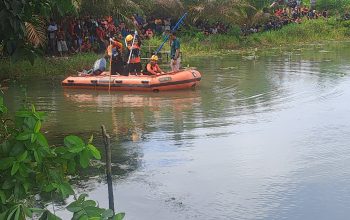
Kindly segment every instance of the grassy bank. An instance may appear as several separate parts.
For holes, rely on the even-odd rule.
[[[224,50],[243,50],[251,48],[266,48],[279,46],[300,45],[310,43],[329,41],[335,41],[350,40],[350,21],[338,21],[332,18],[328,20],[321,19],[315,20],[306,20],[299,24],[292,24],[285,26],[281,29],[274,31],[270,31],[249,35],[248,37],[244,37],[228,35],[213,35],[204,38],[192,39],[185,36],[183,39],[183,51],[187,54],[207,54],[208,52],[212,52]]]
[[[185,57],[200,55],[205,55],[225,52],[234,50],[239,51],[250,50],[250,48],[266,48],[279,46],[283,47],[287,47],[291,45],[301,45],[311,43],[318,43],[328,41],[341,41],[350,39],[350,21],[340,21],[333,18],[327,20],[322,19],[314,20],[306,20],[301,24],[291,24],[286,26],[279,30],[253,34],[247,37],[242,37],[234,33],[226,35],[217,35],[205,36],[201,33],[193,33],[180,36],[182,51]],[[43,58],[37,59],[33,67],[29,62],[24,61],[12,63],[8,60],[0,60],[0,80],[6,78],[12,78],[30,76],[43,77],[62,76],[76,73],[76,71],[89,68],[100,55],[92,54],[80,54],[72,56],[68,58]],[[144,52],[151,48],[151,50],[157,48],[162,42],[162,38],[156,38],[143,42],[143,50]],[[165,44],[163,51],[169,51],[169,44]]]
[[[11,62],[11,60],[7,59],[0,60],[0,67],[1,71],[0,74],[0,80],[8,78],[20,78],[28,76],[33,77],[61,77],[64,75],[76,74],[76,71],[80,71],[85,68],[86,69],[91,68],[91,66],[94,62],[99,56],[99,55],[91,53],[84,54],[79,54],[68,57],[44,57],[36,59],[34,65],[31,65],[29,61],[25,61]]]

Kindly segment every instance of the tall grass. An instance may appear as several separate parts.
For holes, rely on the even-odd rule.
[[[300,44],[314,42],[334,40],[344,40],[350,38],[350,30],[347,26],[349,22],[341,22],[334,19],[327,20],[321,19],[316,20],[306,20],[301,24],[291,24],[286,26],[279,30],[275,31],[270,31],[256,34],[249,36],[246,40],[246,45],[249,46],[260,46],[258,45],[267,46],[281,45],[296,44]]]
[[[0,60],[0,68],[1,70],[0,75],[0,79],[7,78],[12,78],[39,77],[51,77],[53,76],[58,77],[62,77],[67,75],[76,74],[76,71],[79,71],[85,68],[86,69],[91,68],[95,60],[100,56],[92,53],[87,53],[85,54],[78,54],[73,56],[67,57],[58,57],[52,58],[44,57],[36,59],[33,66],[29,61],[23,61],[13,62],[9,59]]]

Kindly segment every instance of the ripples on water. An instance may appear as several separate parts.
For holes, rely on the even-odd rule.
[[[97,145],[101,147],[100,124],[105,124],[113,137],[113,170],[120,175],[115,176],[115,189],[118,209],[126,212],[129,219],[344,219],[349,215],[350,196],[350,159],[350,108],[349,104],[350,45],[316,45],[282,53],[272,49],[269,55],[262,55],[256,60],[243,59],[239,54],[216,58],[199,58],[187,61],[193,66],[198,66],[203,75],[202,87],[195,91],[181,91],[168,93],[146,94],[118,92],[64,90],[57,84],[43,82],[28,85],[28,99],[36,104],[37,108],[49,112],[49,117],[45,127],[52,143],[61,144],[63,137],[68,134],[79,134],[87,139],[93,132]],[[107,190],[100,170],[90,172],[91,179],[79,183],[79,192],[88,191],[91,197],[98,200],[101,206],[107,207]],[[13,87],[7,93],[5,98],[11,109],[18,108],[22,95]],[[60,211],[60,216],[67,216],[66,212]]]

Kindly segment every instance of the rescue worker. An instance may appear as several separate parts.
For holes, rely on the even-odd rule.
[[[141,74],[142,67],[140,53],[141,41],[137,34],[135,40],[134,42],[134,37],[135,36],[129,35],[128,35],[125,40],[127,45],[127,49],[125,55],[126,62],[127,61],[129,61],[129,63],[127,63],[127,69],[129,74],[134,75]],[[131,54],[130,56],[130,52],[131,50]],[[130,61],[129,59],[130,57]]]
[[[123,59],[122,55],[123,51],[123,44],[121,43],[120,42],[117,36],[110,38],[110,44],[107,48],[107,53],[111,59],[111,74],[114,75],[120,74],[121,75],[125,75]]]
[[[164,73],[160,68],[158,64],[157,65],[158,60],[158,56],[154,55],[152,55],[152,56],[149,63],[147,64],[146,68],[147,72],[146,70],[145,74],[150,75],[155,75],[157,76]]]

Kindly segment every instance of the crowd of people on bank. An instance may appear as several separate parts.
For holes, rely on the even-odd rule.
[[[264,24],[257,24],[249,27],[245,24],[241,29],[243,35],[248,35],[254,33],[273,30],[277,30],[288,24],[294,23],[301,24],[303,19],[315,19],[322,18],[327,19],[329,15],[327,10],[320,12],[310,8],[303,6],[297,5],[294,7],[287,7],[275,9],[272,14],[266,13],[269,18]]]
[[[163,35],[170,34],[171,26],[174,25],[169,18],[150,18],[146,20],[141,16],[136,14],[128,20],[128,24],[122,20],[110,16],[101,18],[94,18],[90,16],[79,18],[67,17],[57,22],[52,19],[50,21],[47,29],[49,42],[47,50],[48,54],[53,55],[57,54],[61,55],[82,52],[88,52],[90,51],[101,52],[105,50],[109,43],[108,39],[117,35],[121,38],[125,39],[128,34],[133,34],[136,29],[138,32],[138,36],[142,39],[148,39],[153,37],[156,35],[160,36]],[[129,28],[133,26],[133,30]],[[130,24],[131,21],[134,24]]]

